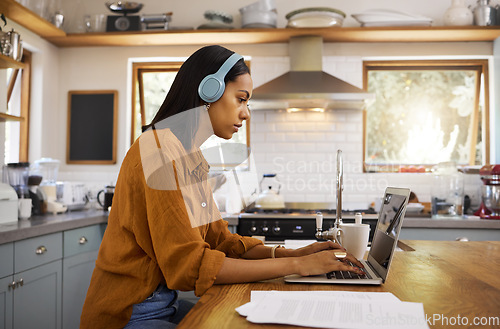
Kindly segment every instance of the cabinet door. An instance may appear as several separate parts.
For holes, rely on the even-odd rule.
[[[12,319],[13,295],[13,289],[9,287],[13,280],[13,276],[9,276],[4,278],[0,279],[0,329],[12,329],[13,327]]]
[[[79,327],[81,313],[94,268],[98,253],[96,249],[95,251],[84,253],[69,257],[63,258],[63,314],[62,318],[63,324],[63,329],[78,329]]]
[[[16,288],[14,292],[13,322],[16,329],[49,328],[60,329],[61,325],[62,271],[62,261],[58,260],[29,270],[14,275],[15,282],[19,282],[22,278],[23,285]]]

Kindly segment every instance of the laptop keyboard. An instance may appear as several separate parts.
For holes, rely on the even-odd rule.
[[[368,273],[364,274],[358,274],[353,272],[345,271],[334,271],[326,273],[327,278],[330,279],[369,279],[370,277]],[[356,267],[356,265],[349,263],[350,266],[352,266]]]

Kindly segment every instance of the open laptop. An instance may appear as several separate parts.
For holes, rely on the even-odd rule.
[[[302,283],[348,284],[365,284],[378,285],[384,283],[387,277],[390,265],[394,254],[409,198],[410,190],[406,188],[398,188],[388,187],[385,192],[382,205],[379,214],[375,233],[374,234],[367,260],[359,260],[364,266],[367,273],[365,277],[359,278],[352,272],[353,279],[348,273],[342,277],[328,278],[332,276],[325,274],[321,275],[309,276],[291,275],[285,277],[285,282]]]

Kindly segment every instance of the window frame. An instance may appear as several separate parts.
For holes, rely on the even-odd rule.
[[[368,91],[368,74],[370,71],[409,70],[457,70],[461,69],[476,70],[483,84],[484,94],[484,108],[481,114],[481,120],[483,148],[483,164],[490,164],[490,139],[489,121],[490,101],[488,59],[467,59],[465,60],[373,60],[363,61],[363,88]],[[367,111],[363,110],[363,172],[398,172],[393,169],[398,165],[378,165],[366,163],[367,133]],[[476,96],[474,102],[474,110],[471,124],[473,140],[470,145],[469,166],[475,165],[474,161],[475,149],[477,143],[477,139],[479,118],[479,107],[481,83],[478,83],[476,90]],[[434,165],[422,165],[427,171]]]
[[[146,124],[145,119],[145,115],[143,94],[143,73],[162,72],[177,72],[184,62],[178,61],[163,61],[159,62],[132,62],[132,90],[131,95],[132,99],[131,129],[131,136],[130,145],[132,145],[139,136],[135,136],[135,115],[137,110],[136,105],[137,92],[139,92],[139,104],[141,116],[141,124],[142,126]],[[215,170],[220,170],[225,171],[233,169],[239,165],[231,164],[214,164],[210,166]],[[250,141],[251,143],[250,134],[250,123],[251,117],[246,122],[246,143],[248,151],[248,158],[250,155]],[[246,65],[250,68],[250,61],[245,61]],[[248,169],[250,166],[248,165],[244,168]]]
[[[24,64],[22,69],[13,69],[13,72],[7,84],[7,104],[9,104],[16,83],[20,78],[20,109],[19,116],[20,120],[18,121],[20,125],[19,132],[19,157],[18,162],[29,162],[29,134],[30,112],[31,86],[31,76],[32,54],[29,50],[24,49],[21,61]]]

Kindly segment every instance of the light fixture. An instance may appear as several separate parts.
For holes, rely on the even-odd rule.
[[[325,112],[325,109],[323,108],[287,108],[287,112],[289,113],[304,112],[317,112],[321,113]]]

